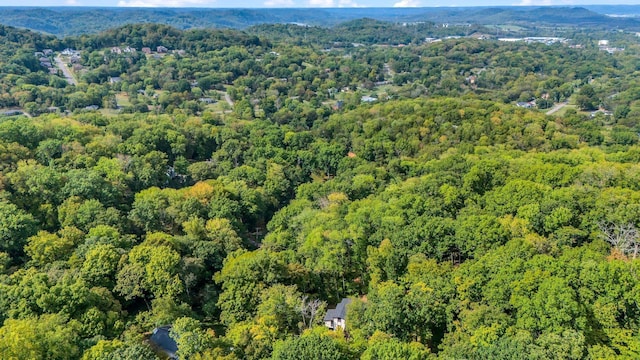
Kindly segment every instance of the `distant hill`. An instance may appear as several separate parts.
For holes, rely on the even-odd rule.
[[[564,8],[546,7],[539,7],[537,8],[500,8],[484,9],[475,13],[463,14],[464,18],[468,21],[483,24],[511,23],[522,24],[541,24],[558,25],[579,26],[583,27],[588,26],[593,26],[605,28],[636,29],[640,26],[640,21],[629,18],[613,18],[606,15],[594,12],[583,7]]]
[[[640,17],[640,6],[636,5],[589,5],[584,7],[592,11],[603,14],[632,17]]]
[[[575,8],[543,7],[505,7],[439,8],[367,8],[313,9],[167,9],[96,8],[80,7],[37,8],[4,7],[0,9],[0,23],[12,26],[30,29],[62,37],[72,35],[95,33],[133,23],[156,23],[169,25],[179,29],[204,28],[232,28],[241,29],[261,24],[283,24],[292,23],[317,26],[330,27],[344,22],[365,18],[381,21],[396,22],[425,22],[477,24],[481,25],[510,24],[540,24],[570,26],[592,26],[600,28],[622,29],[640,31],[640,18],[633,18],[634,14],[640,14],[640,6],[599,6]],[[629,17],[611,17],[604,14],[624,15]]]

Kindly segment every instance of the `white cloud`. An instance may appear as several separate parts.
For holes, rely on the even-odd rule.
[[[309,0],[309,3],[308,3],[310,7],[334,7],[334,0]]]
[[[213,0],[121,0],[117,3],[119,7],[203,7],[207,6],[212,5],[217,1]]]
[[[515,5],[524,6],[544,6],[553,5],[552,0],[522,0],[519,4],[515,4]],[[563,3],[567,4],[573,2],[571,1],[561,1],[561,3]]]
[[[264,5],[268,7],[291,7],[295,6],[294,1],[292,0],[268,0],[264,2]]]
[[[339,0],[338,3],[338,7],[366,7],[364,6],[359,4],[352,0]]]
[[[394,3],[393,7],[416,7],[420,6],[420,2],[417,0],[401,0],[395,3]]]
[[[65,3],[65,4],[69,6],[73,6],[80,5],[77,0],[66,0]]]

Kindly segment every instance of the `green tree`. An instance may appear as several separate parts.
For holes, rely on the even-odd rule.
[[[597,96],[592,86],[587,84],[582,86],[582,87],[576,96],[576,103],[581,110],[585,110],[587,111],[597,109],[600,104],[600,101]]]
[[[276,342],[271,359],[276,360],[330,360],[347,360],[352,358],[347,350],[343,348],[338,341],[329,336],[314,333],[310,333],[302,336],[292,338],[282,341]]]
[[[170,216],[167,212],[169,205],[169,199],[166,192],[156,187],[151,187],[136,194],[132,209],[129,214],[129,218],[138,227],[148,232],[164,230],[171,227],[172,224]]]
[[[177,355],[183,358],[188,359],[192,358],[196,354],[205,352],[205,351],[214,347],[214,335],[212,331],[208,332],[201,329],[201,324],[197,320],[183,316],[182,318],[176,319],[172,326],[171,333],[178,346],[178,351]]]
[[[111,289],[115,283],[115,276],[118,269],[119,262],[122,256],[121,252],[112,244],[98,244],[87,251],[84,261],[80,270],[83,278],[88,282],[97,286],[103,286]]]
[[[38,318],[14,319],[8,319],[0,329],[0,353],[7,359],[27,360],[64,359],[77,358],[80,354],[78,328],[78,323],[69,320],[61,315],[54,314],[52,315],[43,315]]]
[[[45,231],[40,231],[37,235],[30,237],[26,246],[25,247],[25,252],[37,266],[42,266],[58,260],[66,260],[72,251],[75,245],[72,238],[60,237],[58,235],[49,233]]]
[[[127,262],[122,269],[118,272],[116,290],[120,292],[126,299],[131,299],[137,297],[150,297],[157,298],[165,296],[176,296],[182,293],[184,287],[178,275],[180,259],[180,255],[175,251],[167,246],[153,246],[142,244],[135,247],[129,252]]]
[[[256,315],[258,317],[273,317],[273,322],[277,327],[279,331],[289,333],[295,333],[299,331],[302,324],[302,309],[303,301],[302,296],[297,290],[295,286],[288,286],[277,284],[262,291],[260,304],[258,305]]]
[[[287,271],[283,259],[278,254],[267,251],[261,251],[249,252],[240,250],[226,257],[222,270],[215,275],[215,281],[222,286],[222,292],[218,300],[218,305],[221,311],[220,318],[223,322],[229,325],[249,319],[254,316],[260,301],[260,295],[264,289],[284,279]]]
[[[405,343],[393,338],[382,336],[379,334],[374,334],[370,340],[366,350],[365,350],[360,358],[362,360],[386,360],[405,359],[410,360],[427,359],[429,356],[429,351],[421,343]]]
[[[37,230],[36,222],[32,216],[24,211],[19,209],[12,203],[5,201],[0,201],[0,250],[7,252],[13,258],[19,257],[22,253],[24,245],[29,237],[35,234]]]

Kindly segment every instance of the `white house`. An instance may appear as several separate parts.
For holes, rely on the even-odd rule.
[[[519,107],[530,109],[530,108],[534,108],[536,105],[536,103],[534,99],[533,101],[525,102],[518,102],[516,105]]]
[[[214,104],[216,101],[214,99],[207,97],[202,97],[204,98],[200,98],[199,101],[204,103],[207,104]]]
[[[339,327],[344,330],[346,327],[346,306],[351,303],[351,299],[343,298],[340,303],[337,304],[335,309],[329,309],[326,314],[324,318],[324,322],[327,327],[333,330],[337,329]]]

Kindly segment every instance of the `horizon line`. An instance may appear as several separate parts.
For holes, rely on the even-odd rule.
[[[128,6],[92,6],[70,5],[54,5],[50,6],[30,5],[25,6],[7,5],[0,5],[0,9],[14,8],[15,9],[39,9],[43,8],[48,9],[54,8],[75,9],[163,9],[223,9],[227,10],[231,9],[248,10],[271,10],[316,9],[338,9],[342,10],[347,9],[403,9],[407,10],[412,9],[431,9],[442,8],[446,9],[455,8],[554,8],[598,7],[596,6],[613,7],[619,6],[630,7],[636,7],[640,8],[640,4],[577,4],[564,4],[560,5],[556,4],[525,5],[521,4],[501,5],[463,5],[465,6],[451,5],[418,6],[412,7],[378,6],[350,7],[220,7],[208,6],[204,7],[198,6],[166,7],[162,6],[158,7],[144,6],[140,7]]]

